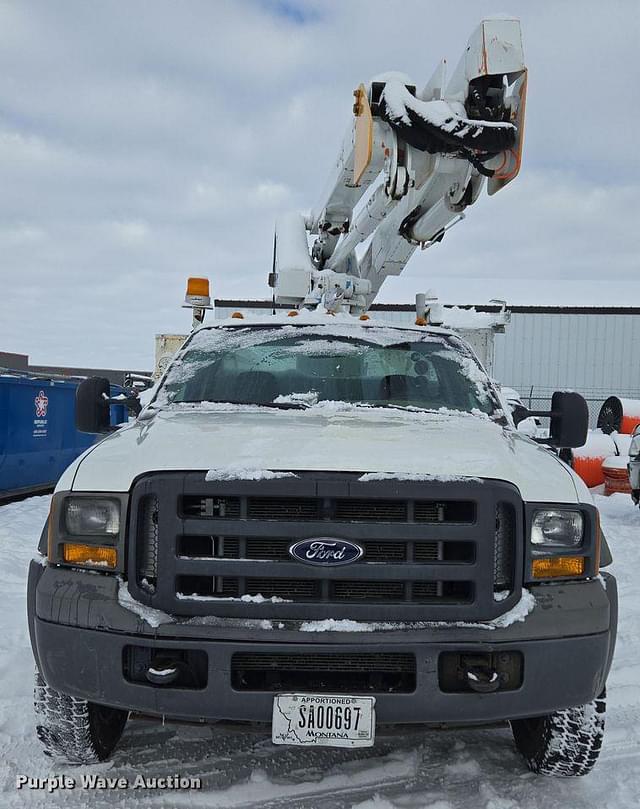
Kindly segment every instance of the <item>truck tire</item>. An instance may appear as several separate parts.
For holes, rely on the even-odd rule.
[[[40,674],[36,672],[34,695],[34,703],[36,718],[36,732],[43,746],[46,755],[62,759],[71,764],[88,764],[106,760],[110,755],[121,737],[128,715],[127,711],[98,705],[91,702],[64,694],[48,686]]]
[[[523,756],[528,766],[532,771],[540,774],[558,776],[579,776],[588,774],[597,761],[603,740],[606,705],[606,694],[604,690],[599,697],[585,705],[565,709],[540,717],[526,719],[512,720],[511,725],[517,749]]]

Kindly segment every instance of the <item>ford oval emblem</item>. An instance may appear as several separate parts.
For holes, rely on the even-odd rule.
[[[330,537],[317,537],[299,541],[289,547],[289,553],[296,560],[313,565],[328,567],[350,564],[360,559],[363,555],[364,551],[362,547],[349,541]]]

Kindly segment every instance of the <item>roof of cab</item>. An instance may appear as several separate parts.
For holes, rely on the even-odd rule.
[[[291,313],[279,311],[275,314],[262,315],[239,313],[243,317],[230,317],[213,321],[202,325],[196,331],[220,327],[287,326],[313,325],[349,327],[356,329],[389,328],[405,331],[414,331],[422,334],[426,332],[451,335],[457,333],[451,329],[433,326],[420,326],[412,324],[400,324],[396,322],[391,322],[368,315],[366,319],[344,313],[332,314],[325,311],[309,310],[291,310]]]

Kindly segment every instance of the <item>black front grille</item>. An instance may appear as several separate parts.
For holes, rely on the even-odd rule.
[[[300,619],[351,619],[369,621],[472,621],[493,619],[511,608],[520,596],[523,536],[522,503],[515,486],[497,481],[358,481],[358,475],[297,473],[289,478],[258,481],[205,481],[202,473],[158,473],[139,479],[132,492],[129,561],[129,587],[137,600],[171,614]],[[291,557],[288,549],[299,540],[322,537],[343,539],[363,547],[364,555],[351,565],[316,567]]]
[[[250,653],[240,652],[232,655],[231,664],[232,687],[239,691],[288,691],[329,693],[333,692],[354,694],[363,693],[412,693],[416,688],[416,663],[414,655],[401,653],[317,653],[312,654]]]

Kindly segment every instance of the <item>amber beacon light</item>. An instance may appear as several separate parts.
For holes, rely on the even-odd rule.
[[[187,281],[187,286],[183,308],[191,308],[193,312],[193,321],[192,328],[195,328],[203,323],[206,310],[212,309],[211,303],[209,282],[208,278],[196,277],[189,277]]]
[[[191,277],[187,281],[187,288],[186,297],[193,297],[195,296],[203,298],[207,298],[210,303],[209,290],[209,281],[207,278]]]

